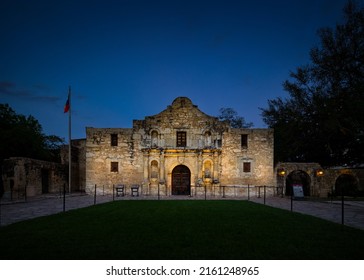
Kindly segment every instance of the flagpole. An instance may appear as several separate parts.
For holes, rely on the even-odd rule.
[[[69,195],[71,192],[71,170],[72,165],[71,148],[71,112],[72,108],[71,103],[71,86],[69,86],[68,98],[69,102],[69,126],[68,124],[69,130],[68,132],[69,136],[69,149],[68,153],[69,159],[69,185]]]

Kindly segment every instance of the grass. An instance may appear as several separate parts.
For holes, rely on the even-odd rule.
[[[116,201],[108,203],[17,223],[0,228],[0,259],[53,259],[57,260],[70,259],[187,259],[347,259],[364,259],[364,231],[340,225],[306,215],[291,212],[245,201]]]

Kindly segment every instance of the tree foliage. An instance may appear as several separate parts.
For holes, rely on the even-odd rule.
[[[64,142],[60,137],[52,135],[50,136],[43,135],[41,124],[32,116],[26,116],[16,113],[8,104],[0,104],[0,131],[1,129],[0,138],[0,163],[6,158],[19,156],[22,157],[28,157],[37,159],[58,161],[59,157],[59,151],[60,145]]]
[[[221,108],[220,110],[220,114],[217,118],[221,121],[227,121],[233,129],[234,128],[249,128],[253,126],[253,123],[251,122],[247,123],[243,117],[239,116],[235,110],[231,108]]]
[[[344,9],[345,23],[336,25],[336,29],[324,28],[320,29],[318,33],[321,42],[320,46],[312,48],[310,55],[311,63],[298,68],[290,74],[291,79],[284,82],[283,86],[289,95],[287,99],[279,98],[268,100],[268,108],[262,110],[263,119],[268,126],[275,129],[275,152],[277,161],[311,161],[318,162],[324,165],[352,165],[364,163],[363,147],[364,143],[364,116],[363,112],[364,104],[364,8],[359,8],[352,2],[348,2]]]
[[[43,134],[41,124],[32,116],[25,116],[17,113],[7,104],[0,104],[0,167],[2,166],[4,159],[11,157],[26,157],[44,160],[55,161],[60,161],[60,146],[65,142],[60,137],[52,135],[48,136]],[[1,180],[2,172],[2,168],[0,168],[0,198],[3,194],[3,181]]]

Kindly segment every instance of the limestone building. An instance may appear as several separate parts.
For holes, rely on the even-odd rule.
[[[231,128],[228,124],[204,113],[186,97],[178,97],[163,111],[158,114],[146,117],[142,120],[133,120],[133,128],[86,128],[86,192],[92,193],[95,185],[104,186],[103,191],[110,192],[113,185],[124,184],[127,189],[132,185],[136,184],[140,186],[140,195],[189,195],[193,196],[201,194],[205,190],[212,195],[221,195],[222,189],[228,193],[234,191],[244,195],[247,186],[275,185],[273,154],[273,129],[239,129]]]

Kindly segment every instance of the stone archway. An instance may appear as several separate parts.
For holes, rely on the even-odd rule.
[[[191,173],[188,167],[184,165],[178,165],[173,169],[172,174],[172,195],[190,195],[191,191]]]
[[[304,171],[300,170],[297,170],[293,171],[287,176],[286,181],[285,195],[291,196],[292,192],[292,186],[295,185],[302,185],[304,194],[304,196],[310,196],[311,194],[311,181],[310,176]]]
[[[336,179],[335,184],[334,196],[340,196],[342,195],[347,196],[356,196],[360,193],[358,188],[359,186],[357,178],[350,174],[342,174]]]

